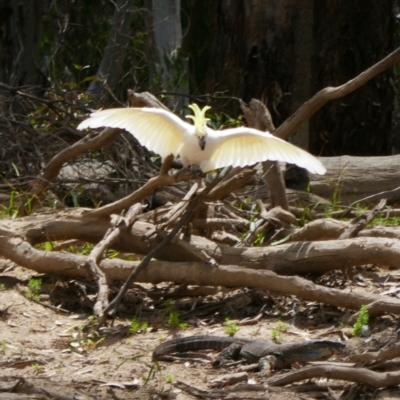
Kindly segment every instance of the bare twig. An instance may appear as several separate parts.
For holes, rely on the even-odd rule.
[[[187,181],[195,178],[199,178],[205,176],[201,172],[197,177],[192,174],[185,175],[180,173],[173,175],[167,174],[173,160],[173,156],[171,155],[166,157],[160,170],[159,175],[150,179],[140,188],[130,195],[113,203],[104,206],[94,210],[90,211],[91,216],[100,218],[104,218],[112,214],[119,213],[123,210],[140,201],[151,194],[158,187],[171,185],[178,182]]]
[[[100,259],[106,249],[110,247],[114,242],[120,238],[123,233],[131,226],[138,215],[145,206],[139,203],[132,206],[125,217],[120,217],[115,227],[107,232],[104,237],[91,251],[87,259],[87,264],[89,272],[97,279],[98,287],[98,296],[93,310],[95,315],[98,317],[99,324],[102,324],[104,319],[104,315],[102,310],[106,308],[108,304],[108,294],[109,290],[106,275],[99,266]]]
[[[190,219],[193,213],[201,201],[203,201],[211,190],[225,177],[222,174],[216,178],[209,184],[204,189],[200,194],[193,199],[180,220],[171,231],[156,247],[152,249],[129,276],[125,283],[116,297],[104,310],[104,314],[112,310],[116,310],[122,299],[129,288],[140,272],[148,265],[152,258],[157,255],[158,251],[169,244],[180,230]]]
[[[395,358],[400,357],[400,343],[395,343],[394,345],[388,346],[377,351],[372,352],[368,352],[360,354],[356,354],[349,356],[347,360],[348,362],[363,363],[367,362],[370,363],[376,363],[382,361],[386,361]]]
[[[382,212],[386,205],[386,199],[382,199],[379,203],[374,209],[367,213],[361,215],[352,220],[344,232],[340,235],[338,239],[341,240],[356,237],[359,232],[375,218],[378,214]]]

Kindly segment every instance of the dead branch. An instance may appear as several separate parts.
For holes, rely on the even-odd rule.
[[[395,343],[394,345],[388,346],[377,351],[372,352],[368,352],[360,354],[356,354],[349,356],[347,360],[348,362],[363,363],[377,363],[381,361],[386,361],[395,358],[400,357],[400,343]]]
[[[371,237],[363,237],[341,240],[330,240],[315,242],[305,242],[285,243],[278,246],[262,247],[241,247],[237,248],[221,244],[217,244],[203,237],[191,235],[190,241],[184,244],[193,246],[195,252],[203,251],[211,256],[218,264],[239,265],[250,268],[270,270],[282,274],[299,274],[316,273],[321,274],[336,269],[342,269],[369,264],[383,265],[397,268],[400,257],[400,241],[396,239]],[[48,241],[66,240],[74,238],[93,243],[100,241],[109,227],[109,219],[93,217],[92,211],[83,209],[70,209],[57,212],[40,213],[30,216],[13,220],[4,220],[0,222],[0,234],[9,237],[18,236],[26,240],[33,245]],[[129,232],[125,233],[119,241],[112,246],[117,250],[142,254],[148,254],[149,250],[157,245],[163,239],[154,235],[144,240],[143,237],[146,233],[154,231],[155,225],[144,222],[138,220]],[[196,261],[196,258],[176,242],[170,244],[168,248],[160,251],[157,257],[161,260],[172,261]]]
[[[266,211],[265,207],[261,201],[256,201],[260,208],[260,219],[256,220],[251,223],[247,233],[240,243],[251,245],[254,241],[258,233],[262,232],[265,239],[263,244],[269,243],[276,239],[279,234],[280,237],[289,235],[294,230],[291,225],[296,222],[296,218],[290,212],[283,209],[279,206],[275,207],[268,211]],[[272,229],[272,233],[268,237],[267,235]]]
[[[302,228],[292,233],[290,240],[294,242],[305,241],[317,241],[338,239],[343,232],[348,229],[349,223],[348,221],[343,221],[330,218],[326,218],[322,219],[318,219],[310,222]],[[358,233],[357,237],[362,237],[400,239],[400,228],[397,226],[378,226],[364,230]]]
[[[231,171],[221,183],[211,192],[207,198],[207,201],[215,201],[220,200],[225,198],[248,183],[256,174],[255,170],[249,167],[242,168],[236,167],[231,170]]]
[[[175,223],[178,218],[183,214],[186,209],[188,203],[193,197],[196,193],[199,186],[196,182],[185,195],[181,201],[177,204],[172,207],[162,218],[159,222],[162,223],[156,228],[160,230],[163,229],[171,229]]]
[[[282,376],[268,379],[268,384],[275,386],[281,386],[308,379],[319,377],[330,379],[336,379],[359,383],[371,385],[376,388],[400,385],[400,372],[388,372],[380,373],[364,368],[355,368],[330,365],[328,366],[313,366],[294,371]]]
[[[93,308],[94,313],[98,318],[100,324],[102,324],[104,320],[104,315],[103,311],[108,305],[108,296],[109,290],[106,276],[99,266],[100,259],[105,251],[131,226],[144,207],[139,203],[131,207],[125,218],[121,217],[118,220],[114,228],[107,231],[104,237],[91,251],[87,259],[87,264],[89,272],[96,278],[99,287],[98,296],[94,307]]]
[[[324,176],[312,175],[310,185],[312,193],[325,198],[331,198],[335,196],[341,204],[351,204],[355,207],[357,203],[366,204],[377,203],[383,198],[387,199],[388,203],[394,203],[400,199],[400,177],[398,173],[400,166],[400,155],[394,155],[392,156],[360,157],[353,156],[325,157],[321,160],[327,169],[327,173]]]
[[[387,313],[400,314],[400,300],[380,295],[354,292],[349,292],[339,289],[326,288],[299,277],[282,277],[270,271],[253,270],[231,265],[214,267],[204,263],[172,263],[157,261],[152,261],[134,278],[139,282],[157,283],[172,281],[190,285],[213,286],[246,287],[257,288],[289,295],[294,295],[309,301],[315,301],[358,311],[362,305],[368,305],[370,315],[377,315]],[[78,277],[87,277],[87,270],[80,267],[86,262],[86,257],[70,253],[46,252],[36,249],[19,237],[13,237],[1,233],[0,238],[0,253],[5,257],[26,268],[32,269],[40,273],[47,273]],[[109,281],[126,281],[132,271],[137,271],[139,263],[131,262],[119,259],[102,259],[99,266],[105,273]]]
[[[122,131],[118,129],[113,129],[107,128],[98,135],[91,133],[87,135],[82,139],[58,153],[51,160],[46,167],[43,173],[32,182],[31,183],[31,190],[28,196],[31,198],[30,207],[33,207],[36,203],[40,195],[45,191],[58,175],[63,165],[83,153],[90,150],[98,150],[111,143],[119,136]],[[28,210],[26,208],[26,200],[21,203],[19,210],[19,215],[26,215]]]
[[[386,205],[386,199],[382,199],[377,206],[373,208],[370,212],[363,214],[353,219],[349,224],[347,229],[343,232],[341,234],[338,239],[342,240],[354,237],[356,237],[360,231],[372,221],[378,214],[382,212]]]
[[[297,130],[302,123],[313,115],[329,101],[335,99],[342,97],[350,93],[359,88],[379,74],[391,67],[398,61],[400,60],[400,47],[388,55],[388,56],[343,85],[336,87],[327,87],[323,89],[306,102],[290,117],[281,125],[276,130],[274,134],[280,138],[287,139],[291,134]]]
[[[196,209],[204,200],[212,189],[225,177],[223,173],[218,176],[202,190],[202,192],[192,199],[191,203],[187,206],[185,211],[180,220],[164,239],[148,253],[136,268],[131,272],[123,286],[115,298],[104,310],[104,314],[117,308],[130,286],[144,268],[146,268],[152,259],[157,256],[159,251],[166,247],[174,238],[182,228],[186,224],[190,221],[192,215]],[[197,185],[194,186],[197,190]],[[229,173],[229,170],[225,171]]]
[[[127,92],[129,101],[132,107],[144,107],[161,108],[170,111],[165,105],[152,94],[149,92],[136,93],[134,90],[130,89],[129,88]]]
[[[247,219],[236,219],[214,218],[208,218],[206,219],[197,219],[193,220],[193,227],[196,228],[203,228],[203,229],[207,228],[212,229],[225,228],[229,230],[233,228],[241,231],[248,230],[250,223]]]
[[[115,202],[90,211],[91,215],[98,218],[103,218],[113,214],[119,214],[122,210],[127,209],[132,205],[139,202],[151,194],[159,187],[171,185],[180,182],[187,181],[198,178],[204,177],[204,173],[198,172],[196,177],[193,173],[187,174],[180,173],[173,175],[168,174],[169,169],[173,160],[173,156],[171,155],[166,157],[160,170],[159,175],[150,179],[140,188],[130,195]]]

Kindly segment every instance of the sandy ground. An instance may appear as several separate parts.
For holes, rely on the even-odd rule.
[[[238,324],[246,318],[253,318],[262,313],[260,320],[254,325],[238,325],[237,336],[272,340],[273,332],[279,331],[279,338],[284,343],[315,338],[346,340],[347,348],[332,361],[342,361],[348,355],[369,349],[376,350],[387,340],[393,340],[397,322],[394,316],[383,316],[372,321],[370,338],[350,338],[349,329],[341,323],[348,314],[344,310],[266,292],[247,290],[223,290],[191,288],[190,297],[187,290],[170,285],[155,287],[151,285],[136,286],[127,296],[121,309],[121,315],[114,324],[98,333],[91,328],[90,312],[97,287],[90,281],[64,280],[50,276],[39,276],[42,280],[38,302],[26,298],[29,280],[36,274],[15,266],[0,273],[0,400],[61,398],[66,399],[194,399],[194,388],[210,391],[210,382],[219,375],[236,372],[239,366],[216,371],[211,365],[192,361],[153,363],[151,357],[153,349],[164,340],[176,337],[203,334],[226,336],[224,324],[226,317]],[[262,392],[234,392],[224,398],[262,399],[376,399],[400,399],[400,389],[376,390],[362,385],[314,380],[318,385],[307,391],[299,390],[299,386],[284,388],[270,388]],[[364,276],[353,280],[354,290],[384,291],[378,280]],[[168,324],[168,316],[172,309],[177,310],[181,319],[189,325],[186,329],[171,329]],[[131,320],[135,316],[149,325],[148,329],[134,334],[129,331]],[[250,383],[265,384],[265,380],[255,372],[249,372]],[[24,386],[28,397],[13,397],[12,389]],[[186,384],[186,388],[179,387],[179,382]],[[377,271],[373,276],[381,277]]]

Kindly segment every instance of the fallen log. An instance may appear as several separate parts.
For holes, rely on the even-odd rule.
[[[311,192],[326,199],[335,197],[340,204],[351,204],[368,197],[363,203],[378,203],[382,198],[386,198],[390,204],[400,200],[400,176],[398,172],[400,169],[400,155],[395,155],[391,156],[371,157],[340,156],[342,157],[329,157],[319,158],[327,169],[326,175],[322,176],[312,175],[310,179]]]
[[[369,314],[374,315],[389,313],[400,314],[400,299],[368,293],[360,293],[333,288],[329,288],[315,284],[303,278],[293,276],[289,277],[282,277],[270,271],[257,270],[230,265],[214,267],[202,262],[194,263],[173,263],[157,261],[151,261],[147,267],[140,271],[136,280],[138,282],[157,283],[169,281],[191,285],[210,286],[244,287],[257,288],[289,295],[294,295],[306,300],[319,302],[354,310],[359,310],[362,305],[367,305]],[[36,249],[20,238],[0,235],[0,254],[18,264],[41,273],[48,273],[66,276],[83,277],[88,277],[88,270],[82,267],[86,264],[87,257],[70,253],[48,252]],[[132,272],[141,263],[128,261],[115,259],[103,259],[99,264],[109,281],[125,281]]]
[[[230,265],[240,265],[248,268],[269,270],[281,274],[300,274],[315,273],[320,274],[337,269],[342,269],[369,264],[382,265],[397,268],[400,257],[400,240],[390,238],[368,237],[360,237],[342,240],[306,241],[280,244],[279,246],[259,247],[233,247],[216,243],[200,236],[191,235],[189,240],[177,239],[166,248],[161,250],[157,256],[158,260],[186,262],[201,260],[195,255],[203,252],[219,264]],[[0,222],[0,235],[7,237],[20,237],[33,245],[49,241],[77,239],[87,242],[98,243],[110,226],[109,218],[101,218],[84,209],[70,209],[59,212],[42,213],[14,220],[4,220]],[[137,221],[130,230],[123,235],[113,246],[117,250],[145,255],[163,239],[162,235],[157,235],[157,229],[153,224]]]

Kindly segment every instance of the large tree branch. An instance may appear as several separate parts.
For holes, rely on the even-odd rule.
[[[382,60],[363,72],[355,78],[340,86],[336,87],[327,87],[323,89],[306,102],[290,117],[281,125],[276,130],[274,134],[280,138],[287,139],[292,133],[296,131],[303,122],[307,120],[313,115],[329,101],[335,99],[342,97],[354,91],[359,88],[379,74],[391,67],[398,61],[400,60],[400,47]]]
[[[344,291],[340,289],[326,288],[299,277],[282,277],[270,271],[264,271],[244,268],[232,265],[213,267],[208,264],[200,262],[194,263],[173,263],[157,261],[151,261],[146,268],[141,271],[135,279],[139,282],[145,282],[158,283],[172,280],[175,282],[194,285],[215,286],[248,287],[263,289],[290,295],[294,295],[309,301],[316,301],[358,311],[362,305],[368,305],[370,315],[389,313],[400,314],[400,300],[393,298],[372,294]],[[69,276],[87,277],[87,270],[80,267],[86,262],[86,257],[70,253],[46,252],[36,249],[20,238],[0,235],[0,253],[20,265],[34,270],[41,273],[48,273]],[[128,277],[140,264],[139,262],[131,262],[115,258],[101,260],[100,265],[109,280],[125,281]]]
[[[123,131],[119,129],[113,129],[107,128],[99,134],[90,133],[80,140],[60,152],[53,157],[45,168],[42,174],[31,183],[32,190],[26,195],[31,198],[30,205],[31,209],[35,204],[39,197],[50,185],[59,174],[63,165],[85,152],[91,150],[97,150],[102,148],[113,142],[120,134]],[[26,208],[26,201],[23,200],[19,209],[19,215],[26,215],[28,210]]]
[[[192,253],[204,252],[210,255],[219,264],[232,264],[252,268],[269,270],[282,274],[298,274],[317,273],[321,274],[336,269],[342,269],[369,264],[385,265],[397,268],[400,257],[400,240],[391,238],[363,237],[341,240],[329,240],[314,242],[296,242],[267,247],[244,247],[236,248],[226,245],[218,244],[203,237],[192,235],[189,242],[184,243],[194,248],[193,252],[187,251],[177,242],[171,243],[168,248],[160,251],[157,256],[159,260],[174,261],[194,261],[198,260]],[[101,240],[110,226],[109,219],[93,216],[91,210],[79,209],[72,209],[59,212],[43,213],[13,220],[4,220],[0,222],[0,234],[25,238],[29,243],[34,244],[50,241],[76,239],[96,243]],[[148,254],[149,250],[157,245],[163,238],[155,235],[146,238],[145,235],[155,230],[155,225],[138,220],[131,229],[123,235],[119,241],[114,244],[114,249],[142,254]]]

